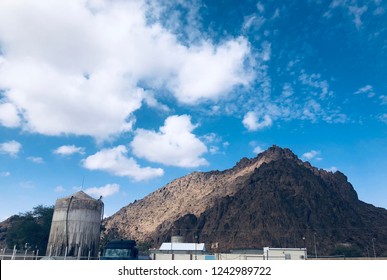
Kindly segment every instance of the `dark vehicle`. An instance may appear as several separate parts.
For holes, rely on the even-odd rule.
[[[137,260],[138,258],[138,249],[136,246],[136,241],[132,240],[114,240],[109,242],[108,242],[106,246],[105,246],[101,257],[99,258],[102,260]]]

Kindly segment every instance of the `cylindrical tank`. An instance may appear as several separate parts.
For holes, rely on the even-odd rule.
[[[94,257],[98,256],[101,223],[103,208],[103,203],[100,199],[96,200],[82,191],[80,191],[70,196],[60,199],[56,201],[47,248],[46,255],[51,256]]]
[[[172,236],[171,239],[171,243],[184,243],[184,237],[182,236]]]

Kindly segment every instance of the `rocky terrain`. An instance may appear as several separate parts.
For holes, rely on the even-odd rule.
[[[307,162],[302,161],[288,149],[273,146],[253,159],[242,158],[233,168],[224,171],[196,172],[175,180],[145,197],[126,206],[104,221],[105,230],[103,234],[105,238],[129,238],[148,243],[156,247],[164,241],[169,241],[171,235],[182,235],[187,242],[205,242],[208,248],[221,251],[237,248],[288,247],[307,247],[309,252],[318,251],[319,255],[332,255],[340,248],[354,251],[365,256],[373,254],[373,247],[378,255],[387,255],[387,210],[370,205],[358,200],[357,194],[345,175],[338,171],[334,173],[313,167]]]

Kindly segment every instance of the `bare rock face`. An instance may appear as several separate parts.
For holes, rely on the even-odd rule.
[[[302,161],[288,149],[273,146],[253,159],[242,158],[233,168],[224,171],[196,172],[175,180],[138,201],[130,204],[105,220],[105,235],[110,236],[135,239],[141,242],[148,242],[155,246],[170,239],[170,235],[182,235],[187,242],[204,241],[209,249],[212,244],[217,244],[217,250],[222,251],[234,248],[261,248],[265,246],[278,247],[308,247],[309,251],[317,251],[321,254],[329,254],[340,244],[356,248],[366,256],[373,245],[379,254],[387,253],[387,211],[359,201],[356,193],[344,174],[337,172],[333,173],[313,167],[307,162]],[[371,244],[372,237],[379,242]]]

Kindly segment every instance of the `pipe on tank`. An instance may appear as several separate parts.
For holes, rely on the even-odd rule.
[[[71,204],[72,201],[74,196],[71,196],[69,202],[67,209],[66,216],[65,227],[66,225],[66,246],[69,247],[68,225],[68,220],[69,212]]]

